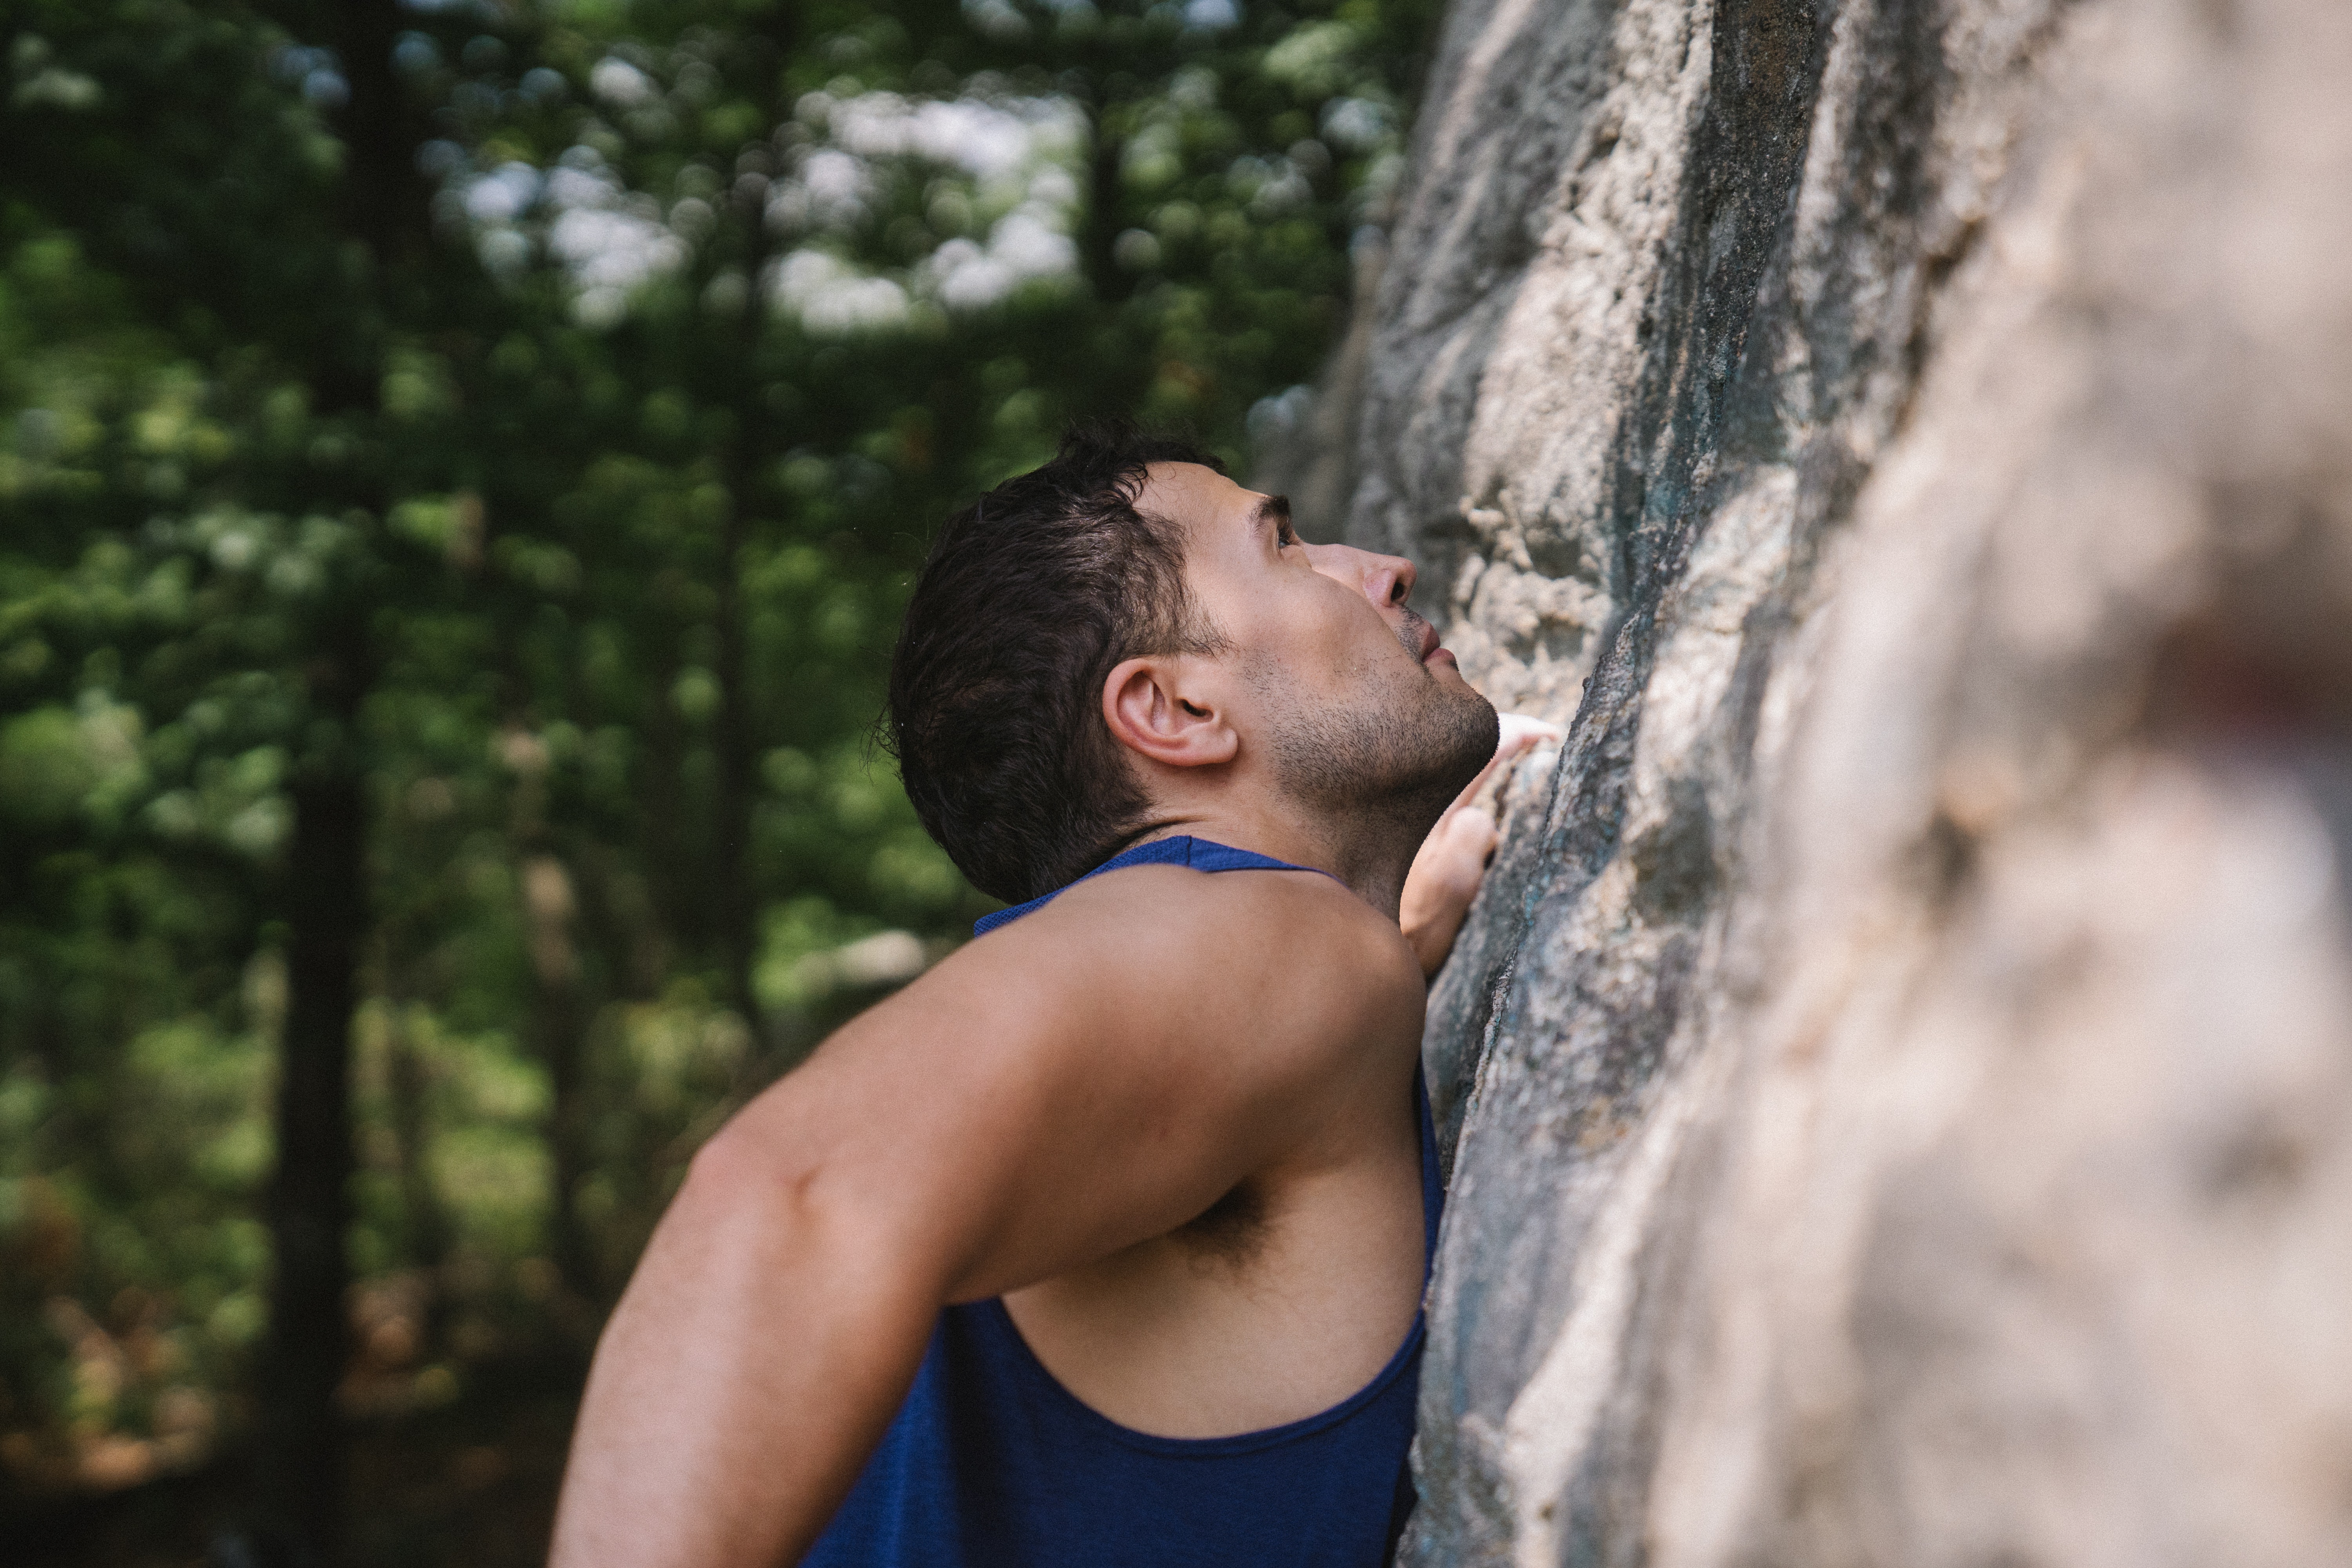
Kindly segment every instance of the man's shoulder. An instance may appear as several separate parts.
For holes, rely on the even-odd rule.
[[[1045,905],[1000,931],[1024,933],[1027,942],[1004,944],[1058,954],[1086,952],[1132,955],[1151,968],[1173,964],[1197,977],[1205,973],[1237,980],[1251,974],[1273,978],[1302,994],[1350,991],[1387,1005],[1422,997],[1420,963],[1397,926],[1330,876],[1308,869],[1251,868],[1207,872],[1168,863],[1126,867],[1077,883]]]
[[[1139,865],[1093,877],[960,952],[973,996],[990,996],[1006,1049],[1026,1039],[1057,1075],[1171,1071],[1162,1089],[1246,1119],[1268,1105],[1328,1106],[1360,1084],[1371,1095],[1418,1052],[1426,993],[1419,963],[1397,925],[1333,879],[1313,871],[1255,869],[1207,872],[1172,865]]]

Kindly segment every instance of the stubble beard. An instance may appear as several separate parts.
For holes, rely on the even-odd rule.
[[[1276,721],[1270,737],[1278,786],[1292,798],[1319,814],[1360,821],[1420,842],[1446,807],[1494,754],[1500,727],[1496,709],[1475,691],[1445,684],[1419,658],[1421,619],[1409,614],[1397,636],[1416,661],[1412,668],[1383,662],[1344,703],[1307,703],[1285,691],[1269,690]]]

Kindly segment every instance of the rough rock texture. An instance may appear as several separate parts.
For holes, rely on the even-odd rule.
[[[1414,556],[1468,671],[1503,703],[1573,721],[1555,764],[1522,773],[1496,872],[1433,997],[1427,1054],[1456,1153],[1426,1363],[1412,1563],[2203,1567],[2352,1563],[2352,933],[2343,881],[2352,823],[2352,5],[2318,0],[1458,0],[1443,37],[1370,336],[1349,535]]]

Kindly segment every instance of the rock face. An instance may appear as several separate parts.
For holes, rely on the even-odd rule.
[[[1517,780],[1496,869],[1433,998],[1427,1055],[1454,1163],[1426,1360],[1411,1563],[2197,1567],[2352,1563],[2352,6],[2322,0],[1457,0],[1442,40],[1369,338],[1348,535],[1415,558],[1467,671],[1502,703],[1570,721],[1561,751]]]

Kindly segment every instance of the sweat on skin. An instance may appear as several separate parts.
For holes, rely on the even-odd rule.
[[[1102,683],[1101,718],[1150,805],[1138,839],[1188,834],[1329,874],[1207,874],[1174,866],[1133,866],[1081,882],[1029,916],[970,943],[827,1039],[806,1064],[754,1099],[697,1156],[597,1347],[558,1514],[554,1563],[708,1564],[795,1562],[824,1529],[905,1398],[943,1306],[998,1297],[1042,1365],[1079,1401],[1128,1429],[1171,1437],[1215,1437],[1294,1423],[1349,1399],[1395,1354],[1418,1312],[1423,1259],[1419,1144],[1412,1103],[1426,974],[1443,959],[1493,846],[1492,818],[1463,804],[1498,762],[1496,719],[1408,602],[1414,573],[1404,560],[1298,541],[1283,505],[1194,463],[1152,463],[1135,503],[1181,529],[1186,588],[1214,637],[1206,651],[1128,658]],[[1250,1216],[1243,1246],[1196,1223],[1219,1208]]]

